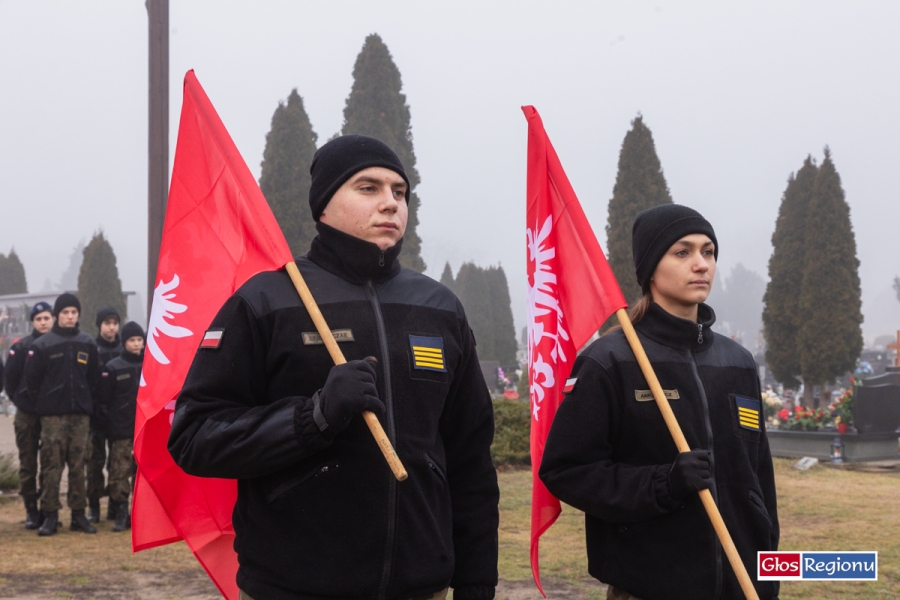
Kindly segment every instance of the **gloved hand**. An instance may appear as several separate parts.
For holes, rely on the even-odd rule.
[[[383,412],[385,404],[379,399],[375,383],[376,372],[374,366],[376,362],[373,356],[363,360],[353,360],[341,365],[335,365],[330,371],[324,386],[313,398],[314,404],[313,418],[320,430],[332,436],[346,429],[354,414],[364,411]]]
[[[697,491],[711,487],[712,481],[709,452],[705,450],[691,450],[693,451],[679,453],[671,467],[668,476],[670,493],[673,498],[680,501]]]

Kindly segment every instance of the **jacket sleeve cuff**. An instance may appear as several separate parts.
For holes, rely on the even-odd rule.
[[[668,512],[673,510],[682,503],[672,497],[668,475],[671,465],[658,465],[652,475],[657,502],[661,508]]]
[[[492,600],[495,596],[495,586],[463,586],[465,587],[453,588],[453,596],[454,600]]]
[[[314,404],[313,399],[305,397],[297,397],[298,402],[294,410],[294,429],[302,447],[309,452],[314,452],[330,446],[334,436],[333,432],[330,427],[322,431],[314,419]]]

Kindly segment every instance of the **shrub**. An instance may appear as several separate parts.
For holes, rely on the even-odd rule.
[[[491,448],[491,455],[495,466],[530,465],[530,402],[501,399],[495,399],[493,405],[494,410],[495,428],[494,440]]]
[[[14,490],[18,488],[19,484],[18,466],[17,462],[12,453],[0,453],[0,490]]]

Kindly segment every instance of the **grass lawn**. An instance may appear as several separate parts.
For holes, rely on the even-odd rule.
[[[784,600],[796,598],[824,599],[851,598],[900,598],[900,478],[895,475],[842,470],[819,466],[803,473],[792,468],[793,460],[776,459],[776,484],[778,492],[782,550],[877,550],[879,554],[879,582],[783,582],[780,597]],[[522,581],[531,578],[528,564],[530,513],[530,470],[501,472],[500,578],[506,581]],[[565,505],[560,519],[541,539],[541,573],[544,580],[554,580],[582,588],[585,599],[604,596],[588,582],[583,535],[583,515],[579,512]]]
[[[147,600],[183,598],[202,600],[217,598],[216,591],[182,542],[131,556],[129,533],[112,534],[110,522],[102,521],[97,536],[68,532],[68,511],[62,511],[65,526],[56,537],[40,538],[22,527],[23,509],[20,501],[0,503],[0,597],[141,598]],[[781,550],[879,550],[879,581],[837,583],[783,582],[781,599],[900,598],[900,477],[891,474],[858,472],[819,467],[803,473],[790,468],[794,461],[776,460],[776,472],[782,530]],[[539,598],[531,580],[529,564],[530,470],[501,471],[500,587],[497,600],[529,600]],[[560,519],[541,540],[541,572],[550,599],[605,598],[604,587],[588,576],[583,537],[583,518],[581,513],[565,506]]]

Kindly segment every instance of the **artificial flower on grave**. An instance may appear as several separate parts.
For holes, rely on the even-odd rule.
[[[765,419],[770,423],[773,424],[776,416],[783,405],[782,399],[769,388],[761,393]]]

